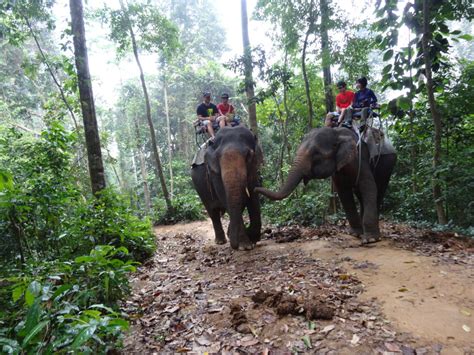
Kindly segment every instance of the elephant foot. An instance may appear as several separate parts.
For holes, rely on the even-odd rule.
[[[360,238],[363,234],[363,230],[360,226],[360,228],[356,228],[350,227],[349,230],[349,234],[350,234],[356,237]]]
[[[379,241],[380,241],[380,235],[368,234],[363,234],[361,240],[362,244],[366,244],[375,243]]]
[[[254,249],[255,245],[255,244],[249,241],[247,242],[240,242],[238,248],[239,251],[250,250]]]
[[[251,243],[255,244],[261,240],[261,235],[260,231],[255,232],[249,231],[247,233],[251,242]]]
[[[215,239],[215,243],[219,245],[226,244],[227,242],[226,238],[225,237],[223,238],[217,238]]]

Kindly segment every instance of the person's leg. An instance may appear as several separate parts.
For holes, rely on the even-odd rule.
[[[213,124],[212,124],[213,122],[209,120],[208,124],[207,125],[208,132],[212,139],[215,138],[215,133],[213,128]]]
[[[369,108],[366,107],[362,109],[361,114],[362,121],[365,123],[366,119],[368,118]]]
[[[344,127],[351,128],[352,126],[352,119],[353,113],[351,108],[347,108],[345,111],[343,125]]]
[[[343,122],[345,116],[346,108],[344,108],[342,109],[341,110],[340,114],[337,124],[339,126],[341,122]]]
[[[222,128],[226,126],[226,122],[225,118],[227,117],[224,116],[220,116],[218,119],[219,127]]]

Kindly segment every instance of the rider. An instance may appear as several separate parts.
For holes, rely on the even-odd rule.
[[[347,108],[351,106],[354,98],[354,92],[350,90],[347,90],[347,84],[343,81],[338,81],[337,86],[339,93],[336,97],[336,101],[337,113],[329,113],[326,118],[326,126],[332,126],[331,121],[334,116],[339,116],[337,123],[338,126],[342,121],[345,115]]]
[[[235,113],[235,109],[233,105],[229,103],[229,96],[226,92],[221,95],[222,102],[221,103],[217,105],[218,112],[220,116],[216,119],[219,124],[220,128],[222,128],[229,124],[233,119],[233,117]]]
[[[364,122],[369,115],[369,109],[377,106],[377,98],[374,93],[371,89],[367,88],[368,83],[366,77],[362,77],[356,80],[356,87],[358,90],[355,94],[353,103],[352,108],[357,111],[352,114],[347,114],[343,126],[350,128],[352,127],[352,116],[357,118],[361,117]]]
[[[202,123],[203,125],[207,126],[208,132],[211,136],[211,140],[214,140],[215,136],[214,127],[215,125],[217,129],[216,122],[216,117],[218,113],[217,107],[211,101],[211,95],[208,91],[203,94],[203,101],[197,108],[197,114],[198,118]]]

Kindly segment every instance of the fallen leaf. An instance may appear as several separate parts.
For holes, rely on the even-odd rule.
[[[355,345],[359,342],[360,338],[360,337],[355,334],[353,334],[353,336],[351,340],[351,344],[354,345]]]
[[[393,352],[401,352],[401,350],[399,346],[393,343],[384,342],[386,343],[384,344],[388,351]]]
[[[209,313],[219,313],[224,309],[223,305],[222,307],[216,307],[210,308],[206,311]]]
[[[320,333],[327,334],[335,328],[335,325],[329,325],[327,326],[320,331]]]
[[[471,328],[469,326],[465,325],[462,326],[462,327],[465,332],[470,332],[471,330]]]
[[[406,292],[409,290],[407,288],[403,287],[399,289],[398,292]]]
[[[468,310],[464,309],[462,309],[459,311],[463,314],[467,316],[470,316],[471,314]]]
[[[178,348],[177,347],[176,352],[181,353],[187,353],[193,350],[191,348],[181,347],[183,348]]]
[[[258,343],[258,339],[254,338],[255,339],[251,339],[246,341],[242,340],[240,341],[240,345],[245,346],[250,346],[257,345]]]
[[[165,313],[174,313],[180,309],[180,307],[178,306],[170,306],[166,308],[162,311]]]
[[[196,339],[196,341],[199,345],[206,346],[210,345],[211,343],[211,341],[205,337],[200,337]]]
[[[304,336],[303,335],[302,340],[307,348],[311,349],[312,348],[311,341],[309,337],[310,336]]]

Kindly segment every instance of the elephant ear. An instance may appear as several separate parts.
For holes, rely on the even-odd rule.
[[[349,134],[345,134],[341,132],[338,136],[336,157],[337,169],[338,171],[346,165],[352,160],[354,159],[357,153],[357,146],[355,141],[353,137]]]
[[[207,164],[209,171],[210,169],[213,173],[220,174],[220,169],[219,164],[218,153],[214,146],[209,146],[206,151],[205,156],[205,163]]]

